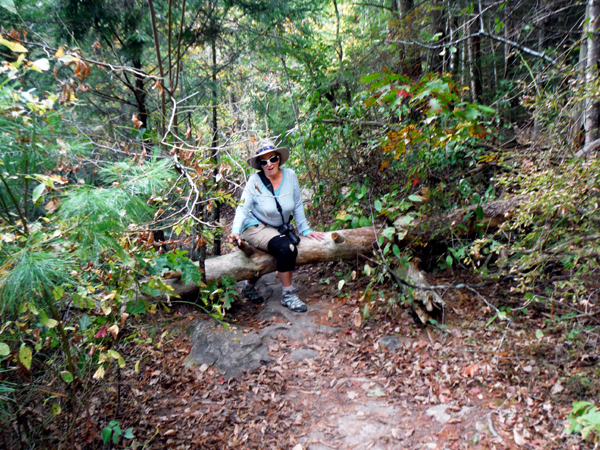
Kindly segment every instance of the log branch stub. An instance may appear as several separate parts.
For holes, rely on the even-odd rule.
[[[259,251],[258,249],[248,243],[244,240],[241,240],[241,243],[239,243],[235,242],[237,246],[246,256],[251,257],[257,252]]]
[[[344,237],[337,232],[333,232],[331,235],[332,239],[335,243],[342,243],[345,241]]]

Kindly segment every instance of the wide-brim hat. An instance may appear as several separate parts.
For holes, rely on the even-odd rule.
[[[250,166],[258,170],[262,170],[259,160],[259,156],[265,154],[272,152],[276,152],[280,155],[279,166],[283,165],[287,161],[289,157],[289,149],[281,147],[277,147],[270,139],[264,139],[259,142],[256,153],[247,160]]]

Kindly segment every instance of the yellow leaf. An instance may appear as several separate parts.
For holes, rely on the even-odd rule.
[[[19,360],[28,371],[31,368],[32,358],[32,351],[24,342],[21,346],[19,353]]]
[[[347,214],[345,210],[340,210],[342,211],[339,211],[336,217],[336,220],[344,220]]]
[[[135,365],[135,373],[139,373],[139,367],[141,360],[138,360]]]
[[[117,351],[113,350],[108,350],[108,352],[107,352],[110,357],[114,359],[118,359],[122,357],[120,355]]]
[[[0,44],[1,44],[7,47],[12,51],[18,53],[24,53],[28,52],[28,50],[20,44],[15,42],[9,41],[3,38],[0,38]]]
[[[54,55],[54,57],[60,57],[65,56],[64,50],[63,50],[62,46],[60,46]]]
[[[94,374],[93,377],[93,379],[99,380],[97,379],[103,379],[105,374],[105,370],[103,366],[100,366]]]
[[[391,156],[390,158],[389,158],[383,162],[382,163],[379,170],[381,172],[389,165],[392,160]]]

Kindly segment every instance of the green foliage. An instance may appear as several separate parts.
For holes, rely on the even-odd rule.
[[[27,302],[37,302],[39,306],[45,307],[51,293],[56,287],[73,283],[73,277],[69,274],[73,268],[73,258],[67,255],[41,250],[38,246],[26,244],[23,248],[9,251],[8,255],[2,251],[1,255],[6,255],[3,261],[2,272],[3,276],[0,280],[0,314],[10,313],[15,314]]]
[[[113,444],[117,444],[121,436],[126,439],[134,439],[133,428],[131,427],[125,430],[125,432],[122,431],[118,421],[113,420],[108,423],[108,425],[102,429],[102,440],[104,444],[108,444],[112,438]]]
[[[592,403],[584,401],[573,402],[573,407],[567,419],[568,427],[566,431],[567,434],[580,433],[583,439],[586,440],[590,436],[594,443],[600,441],[600,410]]]
[[[400,124],[387,133],[387,138],[382,142],[383,152],[389,154],[379,170],[384,170],[393,160],[401,160],[411,168],[408,172],[409,176],[424,179],[432,173],[440,173],[450,167],[474,165],[484,150],[477,144],[491,132],[489,121],[486,116],[495,111],[491,108],[467,102],[461,100],[460,91],[451,77],[429,74],[417,82],[413,82],[403,75],[387,74],[374,74],[363,78],[363,82],[369,83],[372,94],[364,103],[369,107],[386,104],[390,107],[384,116],[388,121],[396,117]]]

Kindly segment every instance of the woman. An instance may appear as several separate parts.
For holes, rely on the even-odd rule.
[[[293,214],[298,231],[304,236],[320,241],[324,240],[325,233],[312,231],[307,223],[302,202],[298,180],[293,169],[281,168],[290,156],[287,148],[277,148],[271,140],[265,139],[259,142],[258,150],[247,162],[254,168],[264,173],[264,182],[259,173],[251,175],[242,194],[242,202],[237,208],[233,224],[231,237],[241,244],[241,238],[254,246],[275,256],[277,263],[277,269],[283,288],[281,304],[296,312],[306,312],[307,308],[303,301],[299,298],[292,282],[298,251],[292,235],[280,233],[282,225],[289,223]],[[242,293],[252,301],[258,303],[264,301],[254,287],[255,280],[247,281]],[[274,196],[270,190],[268,184],[272,185]]]

